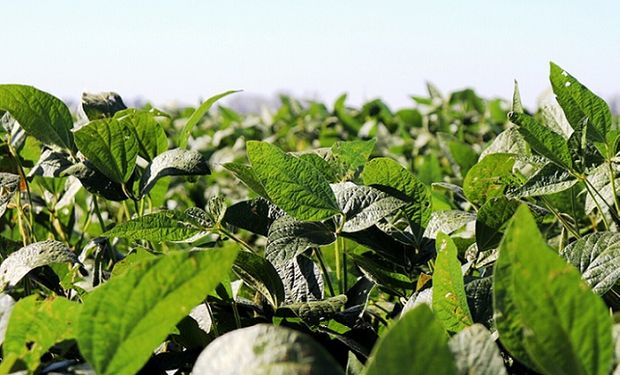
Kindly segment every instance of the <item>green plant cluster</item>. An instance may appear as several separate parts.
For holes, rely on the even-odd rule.
[[[2,346],[0,373],[141,374],[608,374],[620,371],[620,325],[614,323],[620,306],[620,205],[618,197],[620,127],[606,103],[553,62],[549,73],[553,94],[533,113],[524,111],[516,84],[512,101],[482,99],[470,88],[445,96],[429,83],[427,96],[413,97],[412,107],[394,111],[378,99],[350,108],[343,94],[332,106],[282,97],[278,110],[244,115],[224,106],[211,110],[214,103],[234,90],[214,96],[197,108],[127,108],[118,93],[84,94],[79,110],[72,112],[60,99],[30,86],[0,84],[0,342]]]

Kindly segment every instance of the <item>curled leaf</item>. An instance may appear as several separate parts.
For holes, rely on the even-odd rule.
[[[159,179],[165,176],[189,176],[206,175],[211,173],[207,161],[202,154],[196,151],[185,150],[177,148],[162,153],[154,158],[153,161],[149,164],[140,181],[140,196],[146,195],[152,188]]]

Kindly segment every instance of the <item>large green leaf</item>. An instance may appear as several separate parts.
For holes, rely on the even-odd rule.
[[[586,134],[588,139],[597,142],[605,142],[608,131],[612,124],[612,117],[610,109],[605,101],[593,93],[585,86],[557,65],[552,62],[550,64],[550,79],[554,93],[568,120],[574,130],[581,131],[585,125],[587,128]]]
[[[494,290],[495,320],[501,342],[513,356],[545,374],[607,374],[611,368],[613,352],[611,332],[612,320],[602,299],[594,294],[581,278],[579,272],[548,247],[527,206],[520,206],[510,223],[500,246],[500,251],[494,271]]]
[[[345,222],[341,229],[344,232],[357,232],[368,228],[374,225],[379,221],[404,205],[405,202],[382,191],[369,186],[362,186],[349,182],[333,184],[331,186],[341,211],[345,214]]]
[[[256,375],[323,375],[342,374],[340,367],[326,351],[310,337],[300,332],[287,328],[264,324],[259,324],[246,328],[235,330],[217,338],[203,350],[196,361],[192,373],[198,375],[214,374],[223,375],[235,375],[239,374]]]
[[[582,277],[593,290],[597,294],[602,295],[611,289],[617,282],[620,278],[620,233],[610,232],[597,232],[585,236],[577,240],[564,248],[560,254],[578,269],[582,273]]]
[[[422,235],[430,219],[431,213],[431,190],[397,162],[391,159],[385,158],[375,158],[366,164],[362,176],[363,180],[366,185],[372,185],[379,188],[381,186],[393,189],[391,193],[395,190],[401,194],[395,196],[403,200],[407,203],[404,209],[407,216],[410,221],[412,230],[417,239],[421,240]]]
[[[331,153],[329,161],[331,162],[332,168],[336,171],[337,177],[340,181],[349,180],[353,178],[358,170],[365,164],[372,152],[376,143],[376,139],[372,139],[367,141],[358,140],[352,141],[343,141],[334,143],[331,148]]]
[[[465,226],[476,219],[476,215],[473,213],[456,210],[446,210],[442,211],[436,211],[432,213],[431,218],[424,233],[424,237],[435,239],[439,232],[442,232],[446,234],[450,234],[459,229]]]
[[[436,319],[427,305],[422,304],[405,313],[377,342],[369,358],[364,374],[373,375],[434,374],[458,374],[453,357],[448,346],[448,337],[440,323]]]
[[[508,154],[498,154],[488,155],[471,168],[464,180],[463,185],[464,192],[467,199],[477,205],[482,205],[491,198],[502,195],[506,188],[514,182],[512,171],[515,161],[515,156]]]
[[[126,125],[133,133],[138,145],[138,154],[147,161],[151,161],[159,154],[168,149],[168,142],[166,134],[163,128],[156,118],[157,112],[143,110],[129,109],[116,113],[115,118]]]
[[[269,199],[268,195],[264,188],[258,179],[254,171],[251,166],[241,163],[232,162],[223,164],[223,167],[232,172],[235,176],[249,187],[253,191],[264,198]]]
[[[166,176],[195,176],[206,175],[211,173],[208,163],[204,156],[200,152],[178,148],[166,151],[156,156],[148,166],[141,178],[140,183],[140,195],[144,196],[151,190],[159,179]]]
[[[0,266],[0,291],[6,288],[15,286],[29,272],[38,267],[55,263],[63,263],[67,262],[72,264],[79,263],[77,256],[67,248],[65,244],[57,241],[47,240],[28,245],[11,254],[4,260]]]
[[[459,373],[465,375],[469,374],[484,375],[502,375],[507,374],[501,355],[489,331],[483,325],[475,324],[470,327],[466,328],[450,339],[449,346],[454,356]]]
[[[63,298],[58,298],[39,301],[35,294],[18,301],[14,306],[7,329],[3,349],[3,356],[15,355],[25,363],[31,373],[39,366],[41,356],[46,353],[51,346],[61,341],[75,338],[75,324],[82,305]]]
[[[71,130],[73,126],[72,116],[66,105],[59,99],[47,93],[30,86],[9,84],[1,84],[0,89],[0,110],[9,112],[27,132],[45,144],[53,144],[69,150],[75,152],[76,148]]]
[[[309,221],[319,221],[331,217],[340,212],[333,192],[324,176],[310,164],[296,157],[285,153],[277,147],[265,142],[250,141],[246,143],[248,157],[255,173],[271,200],[290,215],[300,220]]]
[[[187,240],[204,232],[205,228],[197,224],[192,218],[185,214],[177,211],[164,211],[142,216],[120,224],[110,230],[104,233],[104,236],[126,238],[131,240],[164,241],[182,241]]]
[[[299,221],[287,215],[285,215],[274,221],[269,230],[267,245],[265,251],[265,257],[273,264],[277,266],[286,263],[298,255],[302,253],[310,247],[328,245],[336,240],[336,234],[324,224],[320,222],[307,222]]]
[[[266,298],[273,307],[277,307],[285,300],[285,293],[283,284],[276,270],[271,263],[261,256],[248,252],[240,252],[233,266],[234,272],[250,287],[254,289]]]
[[[136,161],[139,149],[138,144],[134,135],[130,129],[124,124],[115,119],[102,119],[93,121],[75,131],[74,133],[76,145],[85,157],[94,164],[96,168],[113,181],[120,184],[123,184],[128,181],[136,165]]]
[[[516,127],[511,127],[498,134],[491,143],[481,154],[479,160],[481,160],[489,154],[500,153],[506,153],[518,155],[529,155],[530,153],[527,143]]]
[[[526,114],[515,112],[510,112],[509,117],[510,121],[517,125],[519,131],[523,136],[531,147],[535,151],[562,167],[567,169],[571,169],[573,165],[572,155],[570,153],[567,140],[561,135],[541,124],[532,117]]]
[[[78,321],[77,339],[81,353],[98,374],[135,374],[146,362],[154,350],[174,328],[175,325],[206,297],[229,272],[237,254],[237,249],[230,247],[223,249],[212,249],[204,251],[174,252],[158,258],[137,263],[131,270],[118,277],[113,278],[90,294],[84,305]]]
[[[436,241],[437,257],[432,279],[433,285],[432,308],[438,319],[448,332],[455,333],[473,324],[472,318],[468,307],[467,300],[464,289],[464,284],[461,264],[457,257],[457,249],[450,237],[442,233],[438,233]]]
[[[209,110],[215,102],[222,98],[226,96],[240,91],[238,90],[230,90],[213,96],[209,98],[204,102],[195,110],[187,121],[184,127],[181,132],[179,139],[179,148],[183,149],[187,148],[188,141],[190,136],[193,129]]]

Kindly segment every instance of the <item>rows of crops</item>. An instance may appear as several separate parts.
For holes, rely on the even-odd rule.
[[[533,113],[524,111],[516,84],[513,100],[485,100],[469,89],[444,96],[430,84],[426,96],[412,97],[412,107],[394,111],[379,99],[351,109],[342,95],[332,106],[282,97],[279,109],[246,116],[214,103],[234,91],[214,96],[195,109],[127,108],[118,94],[83,95],[81,108],[73,114],[60,99],[30,86],[0,84],[0,341],[3,347],[0,373],[137,374],[442,374],[608,374],[620,368],[620,344],[613,314],[620,309],[620,205],[617,193],[620,184],[619,125],[606,103],[558,66],[551,63],[550,80],[554,95]]]

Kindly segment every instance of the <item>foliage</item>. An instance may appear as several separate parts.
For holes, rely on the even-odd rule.
[[[118,93],[84,94],[81,108],[73,114],[60,99],[27,85],[0,85],[0,338],[2,349],[0,372],[131,374],[135,373],[360,374],[444,373],[449,374],[606,374],[619,369],[617,312],[620,308],[620,204],[618,198],[620,128],[606,103],[560,67],[551,63],[550,78],[554,96],[533,113],[523,108],[517,84],[511,101],[485,100],[469,88],[444,96],[430,83],[427,96],[415,96],[410,107],[394,111],[379,99],[351,108],[344,94],[331,107],[319,102],[302,102],[283,95],[280,107],[257,114],[242,114],[215,102],[235,91],[214,95],[197,108],[127,108]]]

